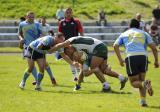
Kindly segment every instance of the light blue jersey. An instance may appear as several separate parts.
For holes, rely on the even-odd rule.
[[[126,54],[128,58],[128,56],[141,55],[147,55],[147,53],[146,48],[148,44],[153,43],[151,36],[146,32],[143,31],[139,29],[133,28],[130,29],[120,35],[117,39],[114,44],[120,45],[124,45],[124,46],[126,50]]]
[[[54,40],[52,36],[44,36],[46,37],[39,38],[29,44],[30,47],[34,50],[40,53],[46,53],[46,50],[49,50],[52,45],[53,47],[54,41]],[[42,45],[44,46],[40,49],[38,49],[39,44],[40,45]]]
[[[18,32],[20,33],[21,31],[23,33],[24,41],[24,45],[27,46],[33,41],[40,37],[42,32],[42,28],[40,24],[37,22],[35,22],[31,24],[26,21],[24,21],[20,23],[19,26]]]

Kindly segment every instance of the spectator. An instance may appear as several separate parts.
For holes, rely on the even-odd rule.
[[[103,9],[99,12],[98,17],[98,24],[101,25],[107,26],[105,25],[107,25],[106,14],[104,10]],[[102,23],[103,22],[105,23]]]
[[[20,22],[22,22],[26,20],[27,19],[23,16],[21,17],[20,18]]]
[[[42,27],[42,33],[44,36],[49,35],[53,36],[54,34],[53,30],[50,26],[50,25],[46,23],[46,17],[42,16],[44,17],[41,17],[39,22],[41,23]]]
[[[64,34],[65,38],[65,40],[72,37],[80,35],[79,34],[79,32],[81,36],[85,35],[83,33],[83,28],[79,20],[78,19],[73,17],[72,13],[72,9],[71,8],[67,8],[65,12],[65,19],[61,20],[59,26],[58,31]]]
[[[66,40],[72,37],[77,36],[80,34],[82,36],[84,35],[83,28],[80,21],[76,18],[74,18],[72,14],[72,10],[71,8],[67,8],[65,12],[65,19],[64,19],[60,21],[58,31],[64,34],[65,40]],[[77,69],[74,67],[70,65],[72,73],[74,77],[74,81],[77,81],[78,79],[77,77],[80,71],[81,70]],[[57,55],[57,58],[59,58],[59,55]]]
[[[158,4],[155,9],[154,8],[152,12],[153,16],[153,20],[156,21],[157,24],[160,25],[160,9]]]
[[[59,21],[63,19],[64,19],[65,15],[65,13],[63,9],[63,6],[61,6],[60,9],[57,10],[56,15],[56,16],[58,20]]]
[[[160,35],[158,27],[157,23],[156,25],[155,22],[152,22],[149,29],[149,34],[151,35],[154,42],[157,46],[160,44]]]
[[[137,13],[135,19],[140,22],[140,29],[146,31],[147,31],[145,22],[142,20],[141,21],[141,17],[142,17],[140,13]]]

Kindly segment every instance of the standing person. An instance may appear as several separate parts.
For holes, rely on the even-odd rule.
[[[60,9],[58,9],[56,13],[56,18],[57,16],[58,21],[60,21],[65,18],[65,13],[63,9],[63,6],[61,6]]]
[[[145,22],[141,19],[142,17],[140,13],[137,13],[135,19],[140,22],[140,29],[146,31],[147,32],[146,26]]]
[[[127,73],[132,86],[139,89],[140,97],[141,97],[140,101],[140,105],[145,107],[146,105],[147,107],[146,96],[146,89],[151,97],[153,95],[153,91],[150,80],[145,80],[146,72],[148,68],[148,60],[147,51],[146,49],[147,45],[150,47],[153,53],[154,57],[154,66],[157,68],[159,66],[158,61],[158,55],[156,47],[152,40],[152,39],[148,33],[143,31],[139,29],[140,27],[139,21],[135,20],[137,19],[132,19],[130,23],[130,29],[121,34],[115,42],[114,45],[114,49],[119,61],[120,65],[123,66],[124,66],[124,61],[126,64],[126,71]],[[120,53],[119,47],[120,45],[124,45],[126,49],[126,57],[125,62],[123,59]]]
[[[155,9],[154,8],[152,12],[153,18],[152,20],[157,22],[155,23],[158,25],[160,25],[160,8],[158,4]]]
[[[150,34],[154,42],[157,46],[160,44],[160,34],[157,22],[155,22],[157,21],[152,18],[152,21],[150,25],[148,33]]]
[[[71,8],[67,8],[65,12],[65,17],[64,19],[60,21],[58,31],[64,34],[65,38],[65,40],[66,40],[72,37],[77,36],[80,34],[82,36],[84,35],[83,28],[79,20],[78,19],[73,17],[72,10]],[[78,79],[77,77],[80,71],[81,70],[74,68],[76,67],[70,66],[72,73],[74,77],[74,81],[77,81]]]
[[[45,18],[44,16],[40,18],[40,22],[42,26],[42,32],[43,36],[49,35],[54,36],[54,34],[53,29],[49,26],[51,25],[47,24],[46,20],[46,16]]]
[[[33,12],[29,11],[30,12],[27,12],[26,16],[26,20],[21,22],[20,22],[18,30],[19,40],[20,40],[19,45],[19,46],[22,50],[23,48],[24,50],[23,56],[26,57],[27,52],[27,48],[31,42],[40,37],[42,32],[41,29],[41,25],[37,22],[34,21],[35,15]],[[27,71],[28,68],[27,68],[24,73],[24,76],[22,81],[19,86],[22,87],[23,87],[26,81],[26,77],[30,76],[29,75],[29,73]],[[31,72],[32,72],[33,75],[35,79],[36,82],[37,79],[37,72],[35,67],[34,67]],[[27,59],[28,65],[32,64],[31,63],[31,60],[29,59]],[[35,82],[33,83],[34,85],[35,83]]]

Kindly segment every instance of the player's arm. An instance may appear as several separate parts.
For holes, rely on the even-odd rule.
[[[22,26],[20,25],[19,24],[18,33],[18,37],[20,41],[19,42],[19,48],[22,49],[23,49],[24,39],[22,30]]]
[[[113,44],[114,50],[116,54],[118,59],[121,66],[124,66],[124,61],[121,55],[120,51],[119,46],[124,44],[123,41],[123,37],[122,35],[121,37],[122,33],[117,39],[114,44],[114,46]]]
[[[51,48],[51,49],[47,52],[52,53],[56,51],[61,48],[64,48],[70,45],[70,41],[66,40],[67,41],[57,44]]]
[[[77,19],[78,27],[78,31],[80,34],[80,36],[84,36],[84,30],[82,25],[80,21],[78,20]]]
[[[78,67],[79,67],[79,63],[77,62],[72,61],[64,52],[59,54],[61,55],[61,57],[68,63],[73,66]]]
[[[122,57],[120,52],[119,45],[115,44],[114,44],[113,48],[114,46],[114,50],[118,58],[119,62],[121,66],[124,66],[124,61]]]
[[[153,43],[149,44],[148,45],[151,49],[153,53],[154,59],[154,65],[157,69],[159,67],[158,58],[158,52],[155,44]]]
[[[158,58],[158,53],[155,43],[153,41],[151,36],[147,33],[145,33],[146,37],[146,41],[145,39],[146,44],[148,44],[148,45],[151,49],[153,53],[154,57],[154,65],[156,68],[159,67]]]

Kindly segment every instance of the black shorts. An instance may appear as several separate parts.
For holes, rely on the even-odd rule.
[[[30,47],[27,48],[28,54],[26,56],[27,58],[35,60],[45,58],[45,54],[40,53],[34,50]]]
[[[148,57],[144,55],[138,55],[136,56],[132,56],[128,57],[125,59],[126,67],[126,71],[129,77],[130,76],[134,76],[139,74],[140,73],[146,72],[148,69]]]
[[[99,57],[104,58],[105,61],[108,57],[108,50],[105,44],[102,43],[98,45],[94,48],[93,53],[92,55],[95,56]]]

